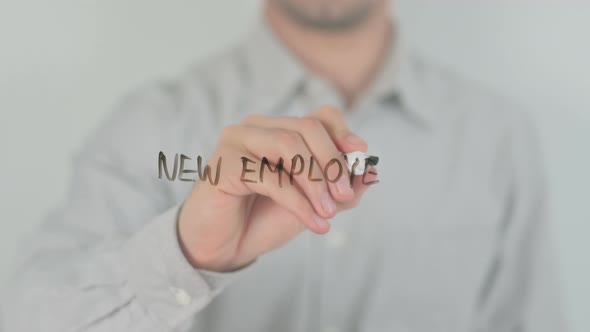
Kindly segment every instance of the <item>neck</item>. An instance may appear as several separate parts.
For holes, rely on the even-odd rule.
[[[293,19],[272,1],[266,1],[265,15],[271,27],[283,42],[308,69],[334,85],[345,99],[347,106],[350,106],[372,81],[386,54],[390,36],[391,24],[388,5],[386,1],[372,11],[365,21],[354,27],[345,30],[337,31],[321,30],[303,25]]]

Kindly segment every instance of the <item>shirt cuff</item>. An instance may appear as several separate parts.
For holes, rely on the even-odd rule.
[[[129,286],[137,299],[146,310],[165,322],[171,327],[176,327],[195,314],[203,308],[234,279],[251,268],[252,264],[235,271],[222,273],[195,269],[187,260],[181,250],[177,233],[177,219],[181,204],[176,206],[156,217],[126,243],[123,249],[123,263],[126,268]]]

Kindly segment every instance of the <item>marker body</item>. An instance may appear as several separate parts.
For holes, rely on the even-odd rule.
[[[348,169],[351,174],[353,172],[352,168],[353,166],[356,162],[358,159],[358,162],[354,170],[354,175],[361,175],[364,173],[365,169],[365,160],[366,156],[365,153],[359,151],[356,151],[348,153],[345,154],[347,162]]]
[[[349,172],[352,173],[353,171],[352,169],[357,160],[359,161],[354,169],[354,175],[363,175],[365,171],[365,166],[376,166],[379,161],[379,157],[370,155],[369,157],[364,153],[360,151],[356,151],[344,154]]]

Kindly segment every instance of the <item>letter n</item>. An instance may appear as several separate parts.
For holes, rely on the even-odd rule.
[[[159,152],[158,162],[158,166],[159,174],[158,178],[161,179],[162,177],[162,169],[164,169],[165,174],[166,178],[170,181],[174,181],[175,180],[177,175],[178,161],[178,154],[175,155],[173,170],[172,176],[170,176],[167,166],[166,157],[162,151]]]

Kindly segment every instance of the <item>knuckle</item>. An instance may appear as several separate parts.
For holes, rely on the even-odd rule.
[[[324,105],[319,111],[323,113],[327,115],[325,116],[332,117],[339,117],[343,114],[334,106],[330,105]]]
[[[227,126],[223,128],[220,134],[219,139],[219,143],[225,143],[230,141],[233,136],[234,132],[237,130],[237,126],[233,125],[229,126]]]
[[[300,144],[301,140],[300,136],[296,133],[291,131],[281,130],[277,131],[276,131],[274,135],[275,143],[279,145],[282,149],[290,149]]]
[[[305,131],[316,131],[321,130],[323,129],[323,125],[320,120],[319,120],[315,118],[305,118],[301,120],[301,125]]]
[[[259,114],[253,113],[252,113],[243,118],[241,122],[243,124],[253,124],[258,123],[262,118],[263,120],[264,116]]]

